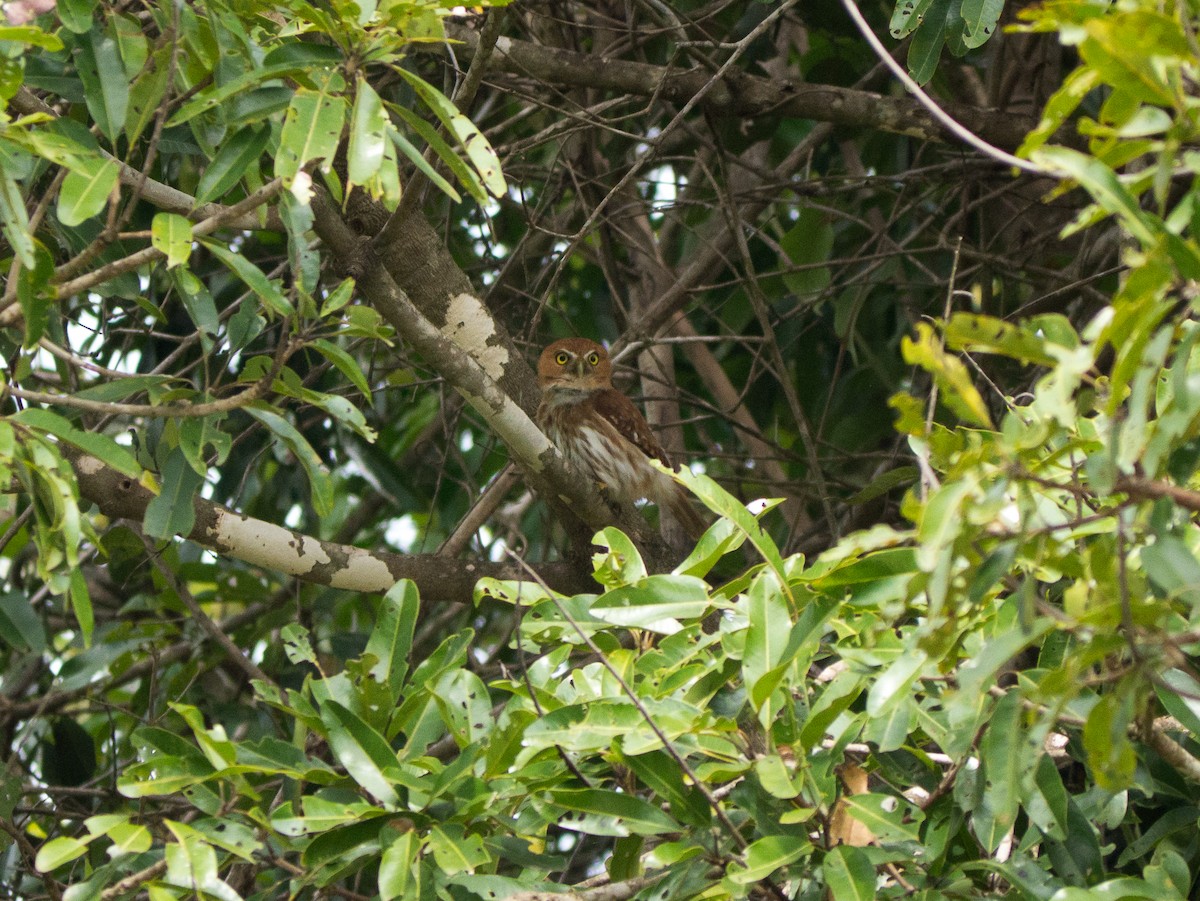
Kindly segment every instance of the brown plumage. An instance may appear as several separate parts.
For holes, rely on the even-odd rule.
[[[703,533],[705,525],[684,488],[648,463],[651,457],[671,468],[672,462],[635,404],[612,386],[612,366],[607,351],[598,343],[582,338],[566,338],[547,346],[538,360],[538,378],[543,394],[537,416],[539,424],[575,470],[597,481],[614,500],[628,505],[644,497],[659,505],[662,536],[674,547]]]

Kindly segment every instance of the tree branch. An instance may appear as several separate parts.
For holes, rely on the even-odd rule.
[[[525,579],[525,571],[516,565],[486,561],[456,561],[432,554],[406,555],[364,549],[325,541],[238,513],[197,496],[193,502],[196,523],[185,537],[222,555],[293,576],[301,580],[348,590],[383,594],[402,578],[412,579],[425,601],[471,603],[476,582],[485,576],[508,581]],[[68,451],[82,496],[95,504],[106,516],[141,521],[154,494],[142,484],[91,456]],[[557,590],[572,594],[594,586],[567,563],[540,564],[537,572]]]
[[[150,178],[101,149],[101,155],[116,162],[120,165],[119,182],[128,187],[140,187],[142,197],[160,210],[177,213],[198,221],[221,215],[230,208],[216,203],[197,204],[195,198],[175,188]],[[24,85],[9,102],[15,110],[25,115],[38,113],[58,117],[54,110]],[[242,213],[224,222],[228,227],[240,229],[256,229],[265,227],[255,213]],[[266,227],[273,230],[284,230],[276,212],[268,213]]]
[[[1150,499],[1169,498],[1176,504],[1193,512],[1200,512],[1200,492],[1188,489],[1165,482],[1134,476],[1123,476],[1118,479],[1114,487],[1118,491],[1126,493],[1133,497],[1141,499]]]
[[[756,76],[737,70],[725,74],[720,84],[709,90],[698,106],[713,116],[749,118],[770,115],[807,119],[842,126],[862,127],[946,143],[957,143],[959,139],[918,102],[907,97],[895,98],[853,89]],[[557,85],[583,87],[599,92],[616,92],[644,97],[658,96],[676,103],[685,103],[702,91],[713,75],[701,69],[683,70],[542,46],[501,36],[489,61],[489,70],[530,77]],[[946,101],[940,108],[961,126],[990,144],[1009,150],[1019,147],[1035,120]],[[478,35],[463,25],[447,22],[447,36],[464,44],[460,51],[469,59],[473,57],[479,42]]]

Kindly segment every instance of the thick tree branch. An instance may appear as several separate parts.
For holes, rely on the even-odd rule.
[[[194,499],[195,525],[185,537],[218,553],[307,581],[353,591],[382,593],[406,577],[416,584],[424,600],[471,603],[476,582],[485,576],[509,581],[525,578],[524,570],[515,565],[482,561],[456,561],[432,554],[406,555],[364,549],[321,540],[263,521],[248,517],[201,498]],[[145,486],[93,457],[76,453],[70,455],[82,497],[96,504],[105,516],[141,521],[154,494]],[[539,565],[538,572],[554,589],[569,593],[587,590],[589,583],[578,575],[577,568],[563,562]]]
[[[1200,783],[1200,761],[1177,742],[1156,726],[1152,725],[1143,729],[1133,731],[1164,760],[1183,776],[1195,783]]]
[[[908,97],[888,97],[866,91],[755,76],[739,70],[726,73],[720,84],[709,90],[699,105],[703,111],[713,116],[750,118],[771,115],[808,119],[843,126],[860,127],[907,135],[926,140],[957,143],[959,139],[918,102]],[[712,73],[698,69],[683,70],[542,46],[501,36],[489,61],[490,70],[535,78],[548,83],[644,97],[658,96],[676,103],[685,103],[706,88]],[[946,101],[941,108],[958,123],[988,143],[1007,150],[1015,150],[1036,123],[1031,119]],[[447,34],[464,45],[459,52],[471,59],[478,44],[478,35],[465,26],[448,23]]]
[[[1118,479],[1115,488],[1134,497],[1142,499],[1151,499],[1168,498],[1178,505],[1193,512],[1200,512],[1200,492],[1181,487],[1170,483],[1137,476],[1123,476]]]

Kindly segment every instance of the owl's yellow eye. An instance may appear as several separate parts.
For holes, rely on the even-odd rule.
[[[588,364],[593,366],[597,365],[600,359],[598,353],[593,351],[588,355],[587,360]]]
[[[558,365],[563,366],[567,364],[570,358],[568,353],[561,351],[555,356],[555,361]]]

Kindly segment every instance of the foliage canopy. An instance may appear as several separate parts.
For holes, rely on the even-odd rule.
[[[905,41],[909,75],[957,127],[902,91],[843,7],[831,2],[589,3],[459,9],[421,0],[126,3],[12,0],[0,31],[0,263],[5,267],[0,477],[7,486],[0,605],[0,886],[16,898],[216,897],[499,898],[895,897],[1190,898],[1199,872],[1200,437],[1197,12],[1183,3],[1053,1],[1013,10],[997,2],[922,0],[861,7],[871,29]],[[538,398],[528,361],[542,343],[571,332],[609,340],[667,445],[695,462],[679,474],[715,522],[686,560],[667,560],[648,511],[617,510],[564,469],[530,419]]]

